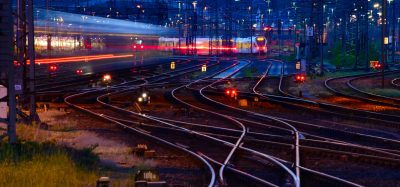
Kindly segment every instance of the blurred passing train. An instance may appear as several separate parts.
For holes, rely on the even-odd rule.
[[[188,50],[199,55],[220,54],[228,53],[231,54],[252,53],[257,54],[263,54],[267,53],[267,42],[265,37],[261,36],[242,38],[234,38],[228,41],[220,39],[218,40],[206,38],[197,38],[193,45],[186,45],[186,38],[176,38],[177,34],[177,30],[162,26],[100,17],[68,13],[56,11],[37,9],[35,19],[35,48],[38,55],[41,56],[72,54],[77,55],[86,53],[87,51],[99,53],[114,53],[134,51],[143,51],[154,50],[172,52],[176,54],[188,54]]]
[[[232,44],[229,46],[225,40],[218,40],[220,41],[214,40],[210,41],[210,38],[196,38],[195,45],[186,45],[186,40],[182,38],[181,39],[177,38],[159,37],[159,49],[165,51],[174,51],[175,53],[184,54],[188,51],[195,50],[198,55],[209,55],[211,51],[215,55],[218,50],[220,54],[226,53],[241,54],[247,54],[251,53],[256,54],[266,54],[268,51],[266,38],[263,36],[256,36],[258,37],[238,38],[233,38],[230,43]]]
[[[105,53],[124,52],[144,50],[158,50],[158,44],[160,36],[167,37],[175,36],[176,30],[162,26],[136,22],[85,15],[68,13],[41,9],[35,9],[35,47],[36,51],[39,56],[62,55],[73,55],[86,54],[88,51],[96,53]]]

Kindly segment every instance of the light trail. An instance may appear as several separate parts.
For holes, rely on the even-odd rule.
[[[118,55],[110,54],[106,54],[104,55],[98,55],[80,56],[68,57],[54,58],[38,59],[34,62],[37,64],[47,64],[60,63],[79,62],[85,62],[93,60],[97,60],[110,59],[122,58],[133,57],[133,54],[125,55]],[[30,64],[30,62],[28,59],[27,64]],[[17,61],[14,61],[14,63],[17,63]]]
[[[180,49],[197,49],[204,50],[208,49],[207,50],[211,49],[220,50],[237,50],[237,48],[235,47],[231,48],[227,47],[215,47],[211,48],[206,46],[198,46],[194,47],[188,46],[185,46],[181,47],[177,47]]]

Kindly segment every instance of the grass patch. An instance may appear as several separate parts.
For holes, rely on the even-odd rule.
[[[326,73],[327,77],[338,77],[347,76],[358,75],[367,73],[369,72],[361,71],[339,71],[335,72],[328,72]]]
[[[378,89],[372,89],[371,92],[375,94],[389,97],[400,98],[400,91],[396,89],[386,88],[387,89],[382,89],[376,88]]]
[[[315,76],[312,78],[307,76],[308,80],[317,80],[319,81],[324,80],[328,78],[332,78],[339,77],[347,76],[358,75],[368,73],[364,71],[339,71],[335,72],[325,72],[324,76]]]
[[[0,145],[0,186],[16,186],[20,187],[31,186],[94,186],[97,179],[98,178],[97,171],[99,161],[98,156],[92,153],[92,148],[78,150],[65,147],[61,147],[49,142],[42,143],[28,142],[19,142],[14,145],[12,145],[2,142]]]
[[[49,111],[41,112],[39,113],[40,119],[44,122],[50,125],[50,130],[55,131],[63,131],[61,132],[73,131],[77,125],[78,123],[76,119],[73,119],[69,117],[67,117],[65,112],[63,112],[56,110],[47,110]]]

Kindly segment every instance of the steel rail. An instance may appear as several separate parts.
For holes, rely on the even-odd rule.
[[[284,75],[281,73],[280,79],[278,87],[279,92],[285,96],[281,96],[266,94],[262,94],[268,97],[283,101],[297,102],[301,104],[308,104],[312,106],[318,107],[322,109],[328,109],[328,111],[319,111],[335,115],[347,117],[346,112],[354,113],[367,114],[373,117],[365,117],[357,115],[356,116],[352,115],[352,118],[357,118],[370,121],[372,120],[386,124],[391,124],[396,123],[398,126],[399,117],[392,115],[375,112],[371,111],[352,108],[345,107],[329,103],[322,102],[318,101],[314,101],[306,99],[300,98],[296,96],[286,92],[282,88]],[[326,80],[324,85],[328,90],[331,88],[326,86],[326,82],[329,80]],[[330,110],[340,111],[343,113],[334,112]],[[335,93],[334,90],[330,90],[331,92]],[[352,76],[357,76],[356,74]]]
[[[390,106],[394,106],[395,107],[400,108],[400,104],[398,104],[400,101],[400,99],[395,98],[381,95],[371,93],[360,89],[353,85],[353,82],[357,80],[359,80],[364,78],[375,77],[373,76],[359,76],[361,77],[356,77],[347,81],[346,84],[348,86],[356,92],[375,98],[378,101],[389,104]],[[390,102],[396,102],[396,104],[392,103]],[[387,101],[384,101],[385,100]]]
[[[147,119],[155,121],[162,124],[170,126],[175,128],[180,129],[190,134],[195,134],[221,143],[224,145],[235,147],[235,144],[231,144],[230,142],[224,141],[217,138],[200,133],[196,131],[189,130],[182,127],[176,126],[172,124],[156,119],[151,116],[139,113],[134,112],[124,109],[120,108],[116,106],[105,103],[100,100],[105,97],[112,95],[110,93],[99,96],[96,100],[99,102],[99,103],[105,106],[107,106],[117,110],[121,111]],[[225,68],[225,69],[220,72],[222,72],[234,66],[233,64],[231,67]],[[269,182],[265,181],[263,182],[266,184]],[[112,93],[115,94],[116,92]]]
[[[336,150],[328,147],[322,146],[307,145],[303,145],[299,147],[303,147],[307,149],[319,150],[320,151],[332,152],[338,154],[345,154],[354,156],[359,157],[361,156],[367,158],[382,160],[399,162],[400,160],[400,155],[392,154],[391,153],[392,158],[385,157],[381,155],[377,155],[368,153],[367,154],[361,153],[358,151],[340,150]],[[336,146],[341,146],[355,150],[356,149],[364,149],[366,148],[355,146],[350,146],[346,144],[340,143],[333,143],[324,141],[320,141],[310,140],[305,139],[301,141],[312,142],[322,144],[326,144]],[[291,144],[273,141],[257,139],[251,138],[253,139],[245,140],[245,141],[265,143],[272,144],[278,144],[281,146],[294,146]],[[229,138],[237,138],[237,136],[234,136],[224,135],[223,132],[217,133],[212,133],[208,132],[203,130],[204,131],[197,131],[208,135]],[[137,124],[141,126],[145,124],[143,124],[131,121],[124,120],[120,120],[116,118],[115,119],[115,120],[120,121],[129,122],[127,123]],[[382,153],[382,152],[374,150],[375,149],[368,149],[366,150],[378,153]],[[184,123],[193,126],[195,126],[199,124],[186,123]],[[153,128],[163,128],[165,127],[151,126]],[[176,129],[174,128],[169,130],[173,130],[181,131],[180,129]],[[159,118],[161,120],[167,120],[169,119]],[[213,128],[211,127],[205,127],[208,128]],[[150,125],[145,125],[146,127]]]
[[[201,137],[207,138],[214,141],[219,142],[223,145],[234,147],[236,145],[229,142],[207,135],[206,134],[191,130],[168,123],[158,119],[154,118],[150,115],[143,114],[135,112],[130,111],[125,109],[120,108],[116,106],[105,103],[101,101],[102,98],[110,95],[108,94],[98,97],[97,100],[98,102],[104,105],[115,109],[121,111],[140,117],[150,120],[152,120],[161,124],[163,124],[174,128],[179,129],[187,133],[197,135]],[[269,183],[266,181],[264,181],[264,183]]]
[[[213,114],[224,118],[236,124],[240,127],[242,128],[242,132],[240,136],[236,142],[220,168],[219,173],[219,179],[222,184],[225,184],[223,174],[224,169],[230,160],[242,141],[242,140],[246,133],[246,129],[244,125],[240,122],[228,116],[220,114],[216,112],[210,111],[204,109],[190,104],[178,98],[175,94],[178,90],[188,87],[193,84],[195,84],[204,79],[204,78],[195,81],[186,85],[181,86],[172,90],[171,94],[174,98],[176,100],[186,105],[196,109],[204,112]],[[233,64],[232,66],[226,69],[227,70],[235,66],[237,64]]]
[[[300,186],[300,183],[298,178],[292,171],[282,164],[273,158],[268,155],[262,153],[256,152],[258,153],[274,162],[274,163],[278,165],[286,171],[293,179],[295,186]],[[200,89],[199,92],[201,96],[209,101],[213,102],[214,103],[220,104],[224,105],[223,104],[211,99],[208,97],[204,95],[203,90],[204,90],[209,87],[222,81],[228,77],[221,79],[220,79]],[[244,148],[244,151],[245,150],[249,150],[251,149]],[[240,69],[235,72],[230,75],[232,75],[238,71],[240,70]],[[224,170],[220,170],[220,174],[222,174],[222,171]],[[237,145],[239,146],[242,148],[243,148],[241,145]],[[189,87],[190,85],[190,84],[186,86]],[[225,116],[227,115],[221,114]],[[245,132],[245,129],[244,130]]]
[[[349,79],[354,78],[360,77],[373,76],[378,74],[376,73],[367,73],[369,74],[356,75],[346,76],[331,78],[325,80],[324,85],[328,90],[335,94],[350,98],[368,102],[378,104],[390,106],[394,106],[389,103],[382,102],[378,100],[371,99],[362,97],[361,96],[351,95],[345,93],[333,88],[333,87],[329,85],[329,81],[330,82],[342,79],[351,78]],[[390,74],[399,72],[399,70],[392,70],[394,71],[386,72],[385,72],[386,74]],[[397,106],[395,105],[394,105],[395,107]]]
[[[294,144],[295,148],[295,166],[296,174],[300,183],[301,178],[300,175],[300,168],[299,170],[300,164],[300,159],[299,140],[299,131],[293,126],[287,123],[287,125],[295,134],[295,140]],[[272,66],[272,64],[271,62],[267,69],[262,76],[253,87],[252,90],[254,93],[260,96],[264,96],[256,90],[256,89],[263,80],[267,77]],[[282,75],[284,67],[283,69],[284,64],[282,64],[281,73]],[[284,124],[286,124],[285,122]]]
[[[194,134],[201,137],[206,138],[213,141],[221,143],[221,145],[225,145],[227,146],[234,147],[235,145],[233,143],[219,139],[201,132],[195,131],[178,126],[174,125],[170,123],[165,122],[162,120],[157,119],[152,116],[138,113],[116,107],[117,106],[107,104],[100,101],[100,103],[104,104],[112,108],[116,109],[120,111],[126,112],[130,114],[136,115],[136,116],[155,121],[156,122],[169,126],[176,130],[188,133],[189,134]],[[269,182],[262,179],[258,180],[258,181],[263,183],[264,184],[268,184]],[[246,173],[247,176],[251,176],[253,178],[258,178],[256,177]],[[250,153],[254,153],[254,151],[253,150],[249,150]],[[286,162],[287,161],[281,160],[279,161],[284,162]],[[99,100],[102,98],[98,98]],[[246,172],[241,172],[244,173]]]
[[[141,134],[162,142],[166,144],[174,147],[184,151],[196,157],[197,158],[206,165],[209,169],[211,174],[211,178],[210,182],[208,186],[210,187],[214,186],[215,181],[216,177],[215,173],[212,167],[207,161],[197,154],[180,146],[174,144],[159,138],[151,135],[146,132],[145,131],[130,127],[111,119],[112,118],[106,118],[104,114],[99,114],[91,111],[70,102],[69,103],[69,99],[83,95],[91,93],[95,93],[95,92],[107,90],[109,88],[103,88],[101,89],[97,89],[71,95],[65,98],[64,101],[66,104],[72,107],[77,109],[88,113],[99,117],[115,123],[119,125],[124,128],[127,128]],[[148,85],[148,84],[147,80],[144,84],[136,86],[135,88],[139,88],[139,87],[144,85]],[[103,104],[106,104],[102,102],[101,102],[99,98],[97,96],[96,100]],[[119,88],[117,87],[122,85],[115,85],[111,88]],[[101,95],[103,96],[107,96],[111,94],[107,93],[106,95]],[[131,87],[129,90],[132,89]]]
[[[347,182],[349,181],[347,181],[343,179],[337,178],[330,176],[330,178],[334,178],[343,182],[343,181]],[[351,184],[356,186],[360,186],[357,184],[349,182],[349,185]],[[324,174],[325,176],[327,175],[325,174]],[[323,174],[323,173],[322,172],[322,174]]]
[[[147,132],[139,129],[133,128],[117,121],[110,118],[105,117],[105,115],[94,112],[77,105],[69,101],[70,99],[87,94],[95,93],[96,92],[105,90],[107,88],[102,89],[74,94],[69,96],[64,99],[64,102],[68,105],[74,108],[92,115],[102,118],[118,125],[125,129],[128,129],[161,142],[168,145],[188,153],[188,154],[192,155],[201,161],[208,168],[211,175],[210,180],[208,187],[213,187],[215,182],[216,176],[216,175],[213,168],[209,162],[199,155],[185,148],[164,140],[155,136],[153,136]]]
[[[371,138],[382,141],[386,142],[399,143],[399,141],[394,139],[386,138],[385,137],[369,135],[364,133],[352,132],[345,131],[337,129],[334,129],[323,126],[321,126],[309,123],[299,121],[295,120],[287,119],[288,118],[275,117],[278,119],[291,123],[302,125],[311,126],[309,127],[314,127],[317,129],[325,129],[333,131],[337,131],[355,136],[361,136]],[[254,95],[250,93],[240,93],[240,95],[242,95],[246,97],[251,97]],[[302,132],[300,133],[304,134],[306,133]],[[333,139],[330,140],[333,141]],[[310,135],[309,133],[308,135]]]
[[[400,78],[396,78],[392,80],[391,83],[394,87],[400,88]]]
[[[268,116],[265,115],[256,113],[241,109],[229,106],[230,105],[226,105],[216,101],[212,101],[214,102],[221,105],[225,106],[232,109],[241,111],[249,113],[249,112],[254,115],[264,117],[264,118]],[[346,181],[346,180],[338,178],[333,176],[330,176],[331,179],[335,179],[337,178],[339,182],[340,181]],[[284,120],[286,119],[277,118],[270,116],[267,117],[272,117],[272,119],[281,120],[285,123]],[[313,172],[315,173],[319,173],[324,176],[328,175],[327,174],[315,171]]]

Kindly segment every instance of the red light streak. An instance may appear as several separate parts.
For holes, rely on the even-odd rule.
[[[191,48],[195,49],[200,50],[198,49],[203,50],[207,50],[205,49],[209,50],[211,48],[204,46],[198,46],[194,47],[185,46],[181,47],[177,47],[180,49],[193,49]],[[228,47],[214,47],[211,49],[224,50],[237,50],[237,48],[235,47],[230,48]]]
[[[44,59],[38,59],[34,62],[37,64],[41,64],[58,63],[77,62],[83,61],[96,60],[108,59],[121,58],[131,57],[133,56],[132,54],[126,55],[121,55],[107,54],[105,55],[97,55],[85,56],[67,57],[58,58]],[[27,64],[31,63],[30,62],[28,59]],[[17,63],[17,61],[14,61],[14,63]]]

